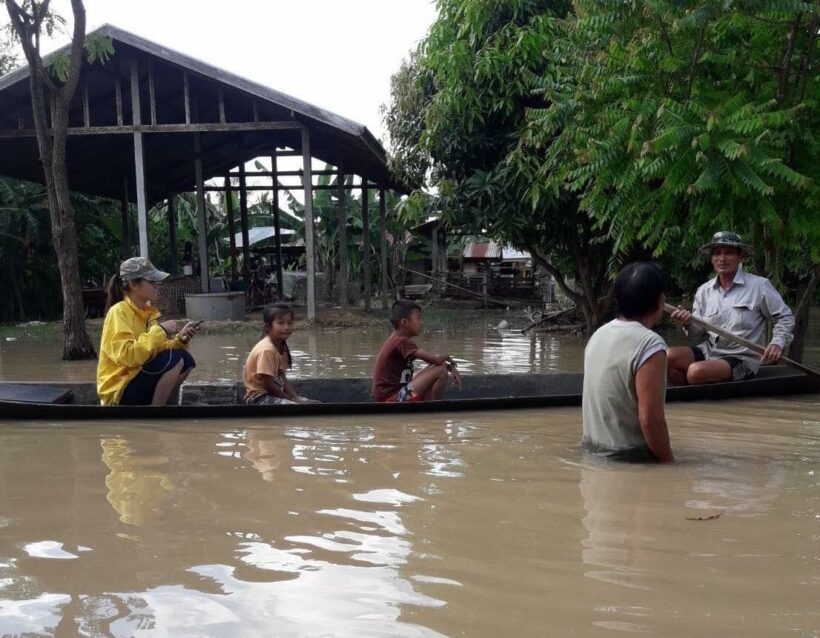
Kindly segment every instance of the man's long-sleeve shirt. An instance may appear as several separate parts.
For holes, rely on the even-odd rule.
[[[693,306],[693,314],[712,324],[765,347],[767,319],[773,322],[772,343],[784,349],[792,342],[795,320],[792,312],[768,279],[744,272],[741,264],[729,289],[724,291],[715,277],[699,287],[696,293]],[[707,359],[713,359],[730,356],[742,358],[753,371],[757,371],[761,363],[760,355],[752,350],[693,324],[688,330],[693,343],[702,349]]]

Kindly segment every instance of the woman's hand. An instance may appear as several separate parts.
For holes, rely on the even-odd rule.
[[[187,322],[179,333],[179,339],[183,344],[187,344],[190,340],[196,333],[199,329],[199,322]]]
[[[173,337],[178,331],[178,322],[174,320],[168,320],[159,324],[165,332],[168,338]]]

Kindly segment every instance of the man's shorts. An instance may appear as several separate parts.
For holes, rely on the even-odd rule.
[[[183,361],[183,373],[188,371],[195,367],[195,362],[193,358],[186,350],[178,349],[171,349],[161,352],[144,364],[137,376],[132,379],[126,387],[120,400],[120,405],[151,405],[157,384],[164,373],[173,368],[181,361]]]
[[[750,379],[755,377],[756,373],[746,364],[745,360],[739,357],[728,356],[726,357],[720,357],[717,359],[726,361],[730,367],[733,381],[741,381]],[[696,363],[707,359],[700,348],[694,346],[690,346]]]
[[[423,396],[414,393],[408,385],[405,385],[396,393],[383,400],[383,402],[412,402],[423,401]]]

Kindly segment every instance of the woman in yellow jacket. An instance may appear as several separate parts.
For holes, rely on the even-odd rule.
[[[179,331],[174,320],[159,322],[160,312],[152,305],[156,302],[159,283],[169,275],[155,268],[146,257],[133,257],[121,263],[119,275],[112,276],[108,286],[108,305],[102,334],[97,374],[97,389],[102,405],[166,405],[176,389],[196,364],[186,348],[196,331],[196,325],[189,322]]]

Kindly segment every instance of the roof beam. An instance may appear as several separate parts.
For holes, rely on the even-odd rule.
[[[68,127],[68,136],[83,135],[100,135],[146,133],[183,133],[206,132],[259,131],[286,130],[302,130],[305,126],[297,121],[270,121],[266,122],[224,123],[161,124],[130,125],[116,126]],[[36,137],[36,131],[31,129],[0,130],[0,139],[7,138],[19,138]]]

